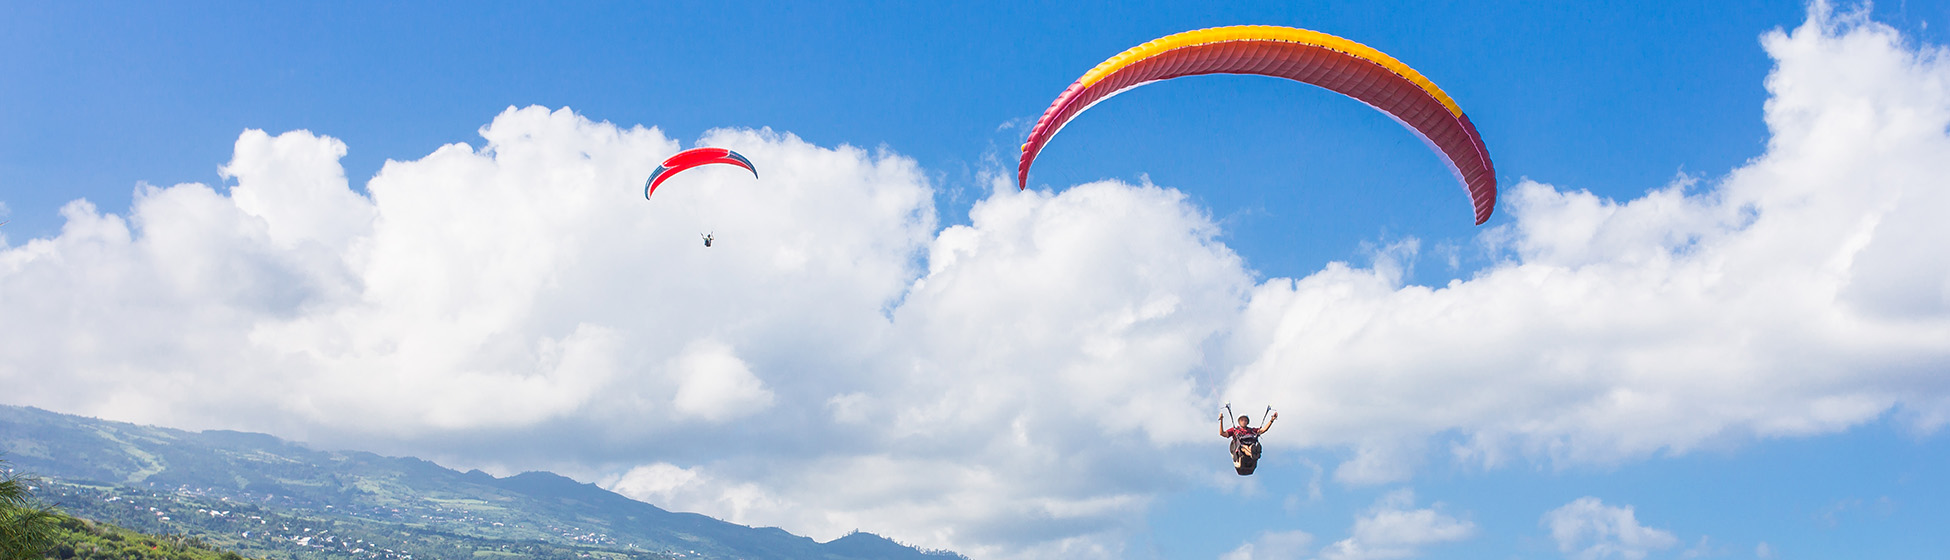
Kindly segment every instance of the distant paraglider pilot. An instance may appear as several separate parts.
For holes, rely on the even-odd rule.
[[[1250,427],[1250,417],[1246,415],[1237,416],[1237,426],[1225,429],[1223,422],[1225,417],[1221,416],[1221,436],[1231,439],[1230,449],[1236,471],[1242,475],[1252,474],[1261,455],[1261,446],[1257,438],[1268,430],[1279,415],[1273,411],[1261,428]]]
[[[649,199],[660,185],[672,176],[689,169],[712,164],[722,164],[740,167],[751,171],[756,179],[758,173],[750,160],[739,154],[728,149],[700,147],[682,151],[668,158],[652,172],[645,184],[644,196]],[[706,233],[701,235],[705,247],[711,247],[714,240],[712,234]]]

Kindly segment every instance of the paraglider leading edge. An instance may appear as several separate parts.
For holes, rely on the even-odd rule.
[[[726,148],[694,148],[689,150],[682,151],[669,157],[651,173],[645,184],[645,198],[649,198],[663,181],[676,174],[688,169],[711,164],[724,164],[733,165],[747,169],[757,178],[759,174],[749,159]]]
[[[1437,153],[1468,192],[1477,225],[1485,223],[1493,211],[1498,190],[1494,167],[1476,127],[1449,96],[1420,73],[1384,53],[1351,40],[1315,31],[1277,26],[1234,26],[1198,30],[1162,37],[1130,49],[1099,64],[1073,83],[1048,107],[1023,143],[1018,171],[1019,189],[1026,189],[1028,173],[1038,154],[1069,121],[1095,104],[1130,89],[1153,82],[1185,76],[1212,74],[1241,74],[1280,77],[1314,85],[1357,99],[1383,112],[1412,131]]]

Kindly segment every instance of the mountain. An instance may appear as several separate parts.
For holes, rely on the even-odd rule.
[[[197,538],[178,535],[163,536],[140,533],[110,524],[70,517],[62,516],[56,526],[53,545],[45,553],[48,558],[90,560],[245,560],[242,556],[232,552],[214,548]]]
[[[18,469],[39,475],[52,483],[37,494],[72,514],[152,533],[187,535],[255,557],[320,559],[551,558],[586,557],[621,559],[713,558],[863,560],[945,560],[961,557],[950,552],[918,550],[868,533],[855,533],[824,544],[774,528],[746,527],[697,514],[672,512],[549,472],[529,472],[498,479],[480,471],[458,472],[418,458],[385,457],[370,453],[320,451],[264,434],[217,430],[194,432],[100,420],[0,404],[0,455]]]

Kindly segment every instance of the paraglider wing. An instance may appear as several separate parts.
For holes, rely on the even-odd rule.
[[[647,200],[662,182],[672,176],[687,169],[710,164],[726,164],[738,166],[751,171],[756,179],[757,171],[750,161],[742,155],[725,148],[696,148],[680,152],[670,157],[654,170],[646,182],[645,195]]]
[[[1095,104],[1124,91],[1155,81],[1202,74],[1241,74],[1280,77],[1315,85],[1360,100],[1402,123],[1440,155],[1469,194],[1477,225],[1486,222],[1494,208],[1497,187],[1493,164],[1474,125],[1449,96],[1416,71],[1378,50],[1337,36],[1301,29],[1272,26],[1236,26],[1198,30],[1162,37],[1126,51],[1098,65],[1066,89],[1044,112],[1023,146],[1018,170],[1019,188],[1026,188],[1028,172],[1038,154],[1071,119]]]

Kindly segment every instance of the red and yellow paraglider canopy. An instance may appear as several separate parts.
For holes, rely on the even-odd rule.
[[[1494,209],[1497,185],[1494,168],[1475,126],[1447,94],[1413,69],[1384,53],[1348,39],[1309,30],[1272,26],[1235,26],[1198,30],[1163,37],[1128,50],[1097,65],[1065,90],[1046,110],[1023,145],[1018,174],[1019,188],[1026,188],[1029,170],[1038,154],[1067,122],[1093,105],[1119,93],[1152,82],[1186,76],[1209,74],[1239,74],[1273,76],[1304,82],[1355,98],[1391,116],[1422,138],[1441,157],[1469,193],[1477,225],[1486,221]]]

